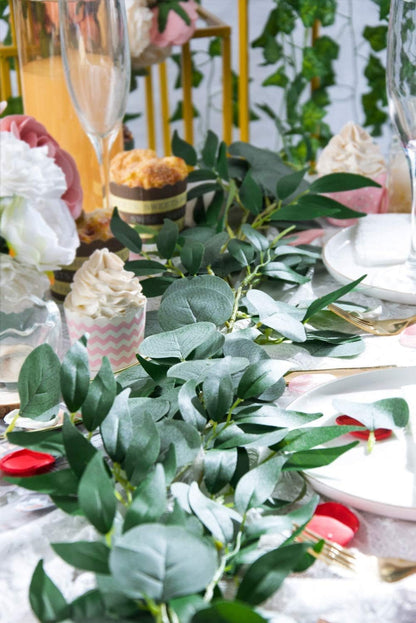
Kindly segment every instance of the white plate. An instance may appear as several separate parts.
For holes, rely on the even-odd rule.
[[[324,245],[322,257],[323,261],[329,273],[341,284],[347,284],[364,275],[368,276],[357,286],[356,290],[382,300],[405,304],[416,305],[416,290],[400,286],[398,281],[392,281],[390,285],[386,285],[386,281],[383,277],[383,271],[391,270],[393,266],[378,266],[374,267],[361,265],[357,260],[354,251],[354,244],[356,224],[336,232]]]
[[[398,428],[388,439],[376,442],[373,451],[368,455],[365,441],[359,441],[358,445],[335,460],[332,464],[305,472],[310,483],[316,491],[334,500],[355,508],[394,518],[416,521],[416,442],[407,431]],[[323,417],[309,425],[335,425],[335,417],[339,415],[333,405],[334,398],[342,398],[359,402],[372,402],[384,398],[400,396],[409,399],[409,393],[413,396],[411,415],[416,431],[416,366],[373,371],[351,376],[328,383],[306,393],[289,405],[289,409],[311,413],[323,413]],[[345,435],[325,445],[339,445],[356,440],[351,435]],[[413,470],[408,463],[413,458]],[[409,392],[409,384],[415,387]]]

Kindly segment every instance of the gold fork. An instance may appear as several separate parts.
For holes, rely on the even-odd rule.
[[[378,557],[357,552],[352,552],[337,544],[330,541],[325,540],[317,534],[306,528],[294,538],[299,542],[309,542],[316,543],[324,540],[323,548],[318,552],[312,549],[308,550],[311,555],[329,565],[337,565],[357,575],[368,576],[370,575],[384,582],[396,582],[410,575],[416,573],[416,562],[397,558]]]
[[[394,319],[376,320],[364,318],[359,312],[349,312],[341,308],[334,304],[329,304],[328,309],[340,317],[364,331],[381,336],[391,336],[399,334],[403,329],[416,323],[416,315],[403,319]]]

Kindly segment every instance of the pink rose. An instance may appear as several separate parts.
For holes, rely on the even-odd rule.
[[[29,144],[31,148],[47,145],[48,149],[48,156],[54,159],[55,164],[61,168],[64,173],[66,178],[67,190],[62,196],[73,218],[76,219],[81,215],[83,194],[78,170],[75,162],[72,156],[66,151],[60,148],[55,139],[49,134],[44,126],[32,117],[25,115],[9,115],[0,120],[0,131],[12,132],[19,139]]]
[[[198,17],[197,8],[197,3],[193,0],[179,2],[180,6],[189,16],[191,22],[189,26],[174,10],[169,10],[166,26],[163,32],[159,32],[158,25],[158,18],[159,10],[157,6],[152,9],[153,15],[152,25],[150,31],[151,43],[161,47],[166,47],[172,45],[181,45],[187,42],[193,34],[196,28],[196,22]]]

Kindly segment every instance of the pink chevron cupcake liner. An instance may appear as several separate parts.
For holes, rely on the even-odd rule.
[[[81,315],[65,308],[65,312],[70,340],[72,344],[83,335],[87,334],[87,348],[91,373],[96,373],[100,368],[104,355],[108,358],[114,372],[137,362],[136,354],[144,336],[146,305],[144,306],[132,308],[121,314],[110,318],[106,317],[92,318]]]

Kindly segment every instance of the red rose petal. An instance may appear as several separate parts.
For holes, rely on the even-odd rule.
[[[342,504],[335,502],[326,502],[318,505],[315,511],[315,515],[324,515],[336,519],[347,526],[352,529],[354,533],[358,530],[359,526],[359,521],[357,516],[348,508]]]
[[[314,515],[309,523],[308,522],[307,528],[326,539],[344,546],[350,542],[354,535],[354,531],[348,526],[344,524],[335,518],[323,515]]]
[[[29,476],[46,471],[55,463],[55,457],[49,454],[34,451],[27,449],[23,449],[8,454],[0,460],[0,470],[9,475],[16,476]]]
[[[359,426],[363,427],[364,431],[358,431],[347,433],[350,435],[363,440],[368,440],[370,432],[362,423],[355,419],[349,416],[345,415],[341,415],[336,418],[336,423],[340,425],[346,425]],[[374,430],[375,437],[377,441],[385,439],[389,437],[392,433],[391,429],[378,428]]]

